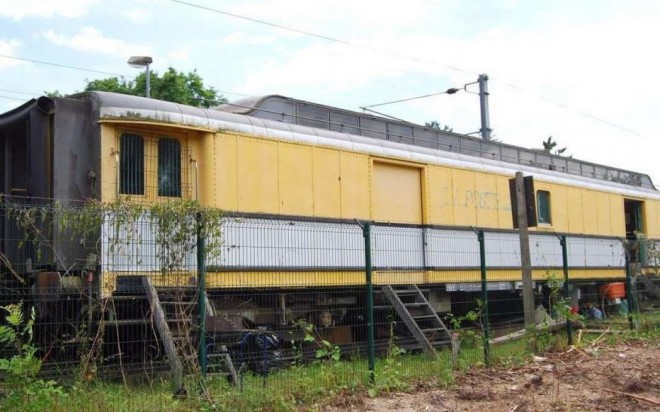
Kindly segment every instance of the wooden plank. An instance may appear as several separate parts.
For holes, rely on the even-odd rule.
[[[156,328],[160,336],[170,364],[172,377],[177,393],[185,392],[183,384],[183,370],[181,361],[178,355],[175,343],[169,327],[156,290],[147,276],[142,278],[143,285],[146,291],[151,311],[154,317]]]

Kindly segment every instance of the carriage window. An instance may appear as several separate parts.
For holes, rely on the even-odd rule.
[[[158,141],[158,196],[181,197],[181,146],[178,140],[170,138],[160,138]]]
[[[121,135],[120,142],[120,193],[125,194],[144,195],[144,140],[141,135],[125,133]]]
[[[537,203],[538,223],[547,224],[551,224],[550,194],[548,191],[539,190],[537,193]]]

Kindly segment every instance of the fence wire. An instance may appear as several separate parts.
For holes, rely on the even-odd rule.
[[[642,244],[645,258],[625,266],[632,249],[629,243],[612,237],[590,237],[534,232],[529,236],[535,325],[525,325],[522,291],[520,240],[516,232],[343,221],[317,221],[246,215],[221,217],[217,231],[199,232],[199,215],[176,215],[168,227],[162,215],[143,209],[131,214],[45,200],[3,198],[0,207],[1,282],[0,306],[20,309],[24,325],[12,325],[10,308],[2,311],[1,325],[18,330],[31,323],[31,334],[19,334],[16,339],[33,346],[41,363],[40,376],[91,380],[117,378],[128,381],[140,376],[153,384],[164,378],[180,392],[190,388],[190,379],[204,379],[208,397],[230,392],[246,397],[260,388],[296,395],[320,386],[400,388],[408,379],[441,379],[450,371],[474,365],[513,361],[530,352],[530,327],[535,344],[548,344],[537,336],[556,336],[568,345],[572,330],[566,326],[598,328],[603,322],[633,321],[627,316],[659,298],[652,275],[658,245],[646,239]],[[0,353],[5,360],[21,354],[16,345],[5,344]]]

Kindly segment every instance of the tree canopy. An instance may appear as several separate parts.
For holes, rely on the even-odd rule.
[[[200,107],[209,107],[227,102],[226,98],[218,93],[213,87],[205,87],[203,80],[196,70],[186,73],[178,71],[171,67],[161,76],[156,72],[150,70],[150,94],[151,98]],[[84,91],[105,91],[130,95],[145,96],[146,92],[146,73],[143,72],[133,80],[116,77],[87,81]]]

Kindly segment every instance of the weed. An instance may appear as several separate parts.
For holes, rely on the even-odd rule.
[[[5,396],[0,399],[0,409],[22,411],[39,411],[48,410],[60,400],[67,396],[63,389],[53,381],[45,381],[37,377],[41,368],[41,361],[35,356],[37,351],[32,344],[32,329],[35,318],[35,310],[31,310],[27,323],[24,319],[22,304],[11,304],[1,308],[7,312],[6,320],[9,325],[0,325],[0,344],[4,345],[6,350],[14,353],[10,358],[0,358],[0,373],[4,377],[2,387]]]
[[[408,387],[402,375],[402,369],[401,356],[405,354],[405,350],[396,344],[396,337],[394,333],[396,322],[390,322],[387,357],[386,356],[379,374],[379,385],[371,390],[370,391],[370,395],[374,396],[374,391],[376,388],[383,389],[387,392],[398,390],[402,390]]]

